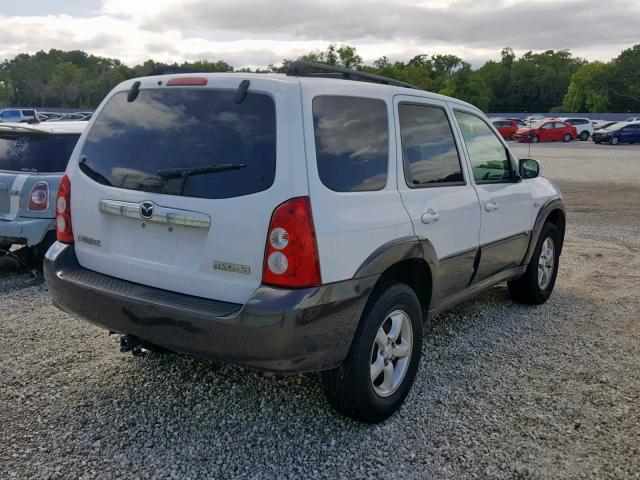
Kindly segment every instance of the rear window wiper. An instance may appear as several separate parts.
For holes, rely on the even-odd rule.
[[[215,173],[235,170],[245,168],[247,164],[216,164],[198,167],[182,168],[174,168],[157,170],[155,174],[167,179],[211,173]]]
[[[236,163],[234,164],[215,164],[198,167],[184,168],[174,168],[157,170],[156,174],[165,179],[170,179],[181,178],[182,182],[180,190],[180,194],[183,194],[187,178],[191,176],[212,173],[216,173],[236,170],[244,168],[248,165],[245,164]]]

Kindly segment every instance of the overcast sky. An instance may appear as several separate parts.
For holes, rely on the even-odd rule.
[[[406,60],[419,53],[453,53],[479,67],[485,59],[498,58],[502,47],[510,46],[519,54],[528,50],[569,49],[575,54],[591,60],[608,60],[640,40],[640,0],[628,0],[315,0],[0,0],[0,59],[10,58],[19,53],[51,49],[81,49],[97,55],[115,57],[130,65],[152,58],[161,61],[224,60],[236,67],[247,66],[264,66],[314,50],[323,50],[330,42],[354,45],[368,63],[385,54],[392,59]]]

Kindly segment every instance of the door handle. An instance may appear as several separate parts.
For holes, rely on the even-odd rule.
[[[498,202],[494,200],[491,200],[485,204],[485,210],[488,212],[494,211],[498,209],[499,208],[499,204]]]
[[[423,213],[421,217],[421,219],[422,223],[427,224],[438,221],[439,219],[439,212],[432,209],[428,209],[427,212]]]

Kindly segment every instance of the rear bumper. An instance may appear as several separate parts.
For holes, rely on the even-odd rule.
[[[200,357],[217,359],[257,369],[278,372],[314,371],[332,368],[340,364],[346,357],[367,299],[378,277],[366,277],[308,289],[290,290],[260,286],[245,305],[209,300],[162,290],[128,282],[85,269],[78,262],[72,246],[55,243],[47,253],[44,264],[45,279],[54,305],[63,310],[113,332],[132,335],[140,339],[179,353]]]
[[[54,219],[38,219],[17,217],[15,220],[0,220],[0,244],[20,244],[30,246],[38,245],[43,239],[48,231],[53,229]]]

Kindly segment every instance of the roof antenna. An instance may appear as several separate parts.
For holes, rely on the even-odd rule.
[[[135,81],[137,82],[134,82],[129,91],[127,97],[127,101],[129,102],[133,102],[138,96],[139,95],[141,82],[139,81]]]
[[[241,104],[246,98],[250,84],[250,80],[243,80],[240,84],[236,93],[235,99],[235,103],[237,104]]]

